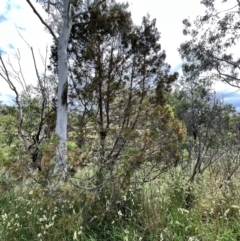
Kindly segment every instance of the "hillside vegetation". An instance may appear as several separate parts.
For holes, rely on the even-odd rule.
[[[211,13],[215,11],[213,1],[202,1],[208,9],[207,15],[195,22],[196,27],[203,28],[213,18],[213,23],[220,28],[221,35],[208,32],[200,38],[188,20],[183,21],[186,27],[184,34],[191,36],[192,40],[182,44],[179,50],[184,60],[182,77],[170,71],[170,65],[165,62],[166,54],[160,44],[160,34],[156,26],[156,20],[148,16],[143,17],[141,25],[134,25],[127,4],[121,4],[112,1],[88,9],[87,13],[76,16],[77,22],[72,26],[67,50],[68,58],[68,85],[63,87],[62,103],[67,109],[68,122],[66,144],[56,132],[59,97],[57,97],[58,83],[58,44],[54,43],[51,49],[49,72],[37,76],[38,81],[36,85],[27,85],[16,78],[24,87],[22,93],[17,90],[11,77],[13,73],[8,70],[1,57],[0,75],[9,85],[16,95],[15,103],[11,106],[1,103],[0,108],[0,239],[9,241],[13,240],[64,241],[71,240],[94,241],[218,241],[240,240],[240,147],[240,116],[235,107],[225,103],[223,98],[213,90],[213,84],[216,79],[224,81],[234,86],[238,83],[239,60],[234,61],[233,56],[226,54],[218,57],[231,45],[228,38],[224,46],[224,37],[232,32],[225,31],[227,27]],[[228,19],[234,15],[225,15],[228,25],[233,23]],[[218,44],[218,48],[211,48],[210,44]]]

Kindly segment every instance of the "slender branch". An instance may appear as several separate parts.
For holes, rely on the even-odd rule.
[[[83,15],[90,12],[94,10],[100,5],[106,1],[107,0],[101,0],[101,1],[97,3],[94,7],[88,10],[89,11],[80,12],[72,16],[72,20],[73,19],[80,16],[81,15]]]
[[[27,45],[31,51],[34,65],[35,70],[38,81],[39,84],[41,89],[42,95],[45,101],[46,97],[46,95],[44,89],[44,85],[43,87],[42,81],[39,74],[36,62],[35,55],[33,49],[29,44],[24,38],[19,31],[16,25],[16,29],[19,35]],[[46,75],[46,60],[45,63],[43,63],[45,67],[45,71],[44,78]],[[24,81],[25,85],[26,85],[23,75],[23,73],[22,76],[22,77]],[[20,72],[22,73],[21,68],[20,68]],[[18,50],[19,55],[20,57],[20,53]],[[22,67],[20,65],[19,65],[19,67]]]
[[[33,11],[38,17],[39,19],[42,23],[49,31],[52,35],[55,41],[57,42],[57,38],[50,26],[45,22],[35,8],[32,4],[30,0],[26,0],[28,4],[29,4]]]
[[[16,57],[15,55],[15,57],[17,60],[19,68],[19,71],[15,71],[9,58],[9,65],[11,66],[12,70],[12,71],[16,73],[16,76],[15,80],[17,80],[21,85],[23,89],[28,96],[30,96],[27,90],[27,84],[25,79],[24,76],[22,69],[21,62],[21,55],[19,49],[15,50]]]
[[[219,57],[218,57],[212,53],[210,53],[200,46],[199,45],[199,50],[204,54],[207,56],[209,56],[218,61],[221,61],[233,66],[235,68],[236,68],[240,69],[239,65],[235,62],[234,61],[230,61],[226,59]]]
[[[24,144],[25,150],[28,151],[29,143],[22,130],[23,118],[22,107],[19,100],[19,94],[15,86],[11,80],[9,74],[9,72],[6,67],[3,60],[1,54],[0,57],[0,61],[2,65],[2,69],[5,75],[5,76],[1,73],[0,72],[0,76],[4,78],[4,80],[8,83],[9,87],[13,90],[16,96],[15,99],[15,101],[17,105],[19,113],[18,114],[18,134],[19,136],[22,140]]]
[[[20,59],[21,57],[19,53],[19,51],[15,50],[15,58],[16,58],[18,62],[19,69],[17,72],[14,68],[8,56],[8,60],[5,62],[10,66],[11,70],[12,71],[8,71],[8,73],[9,77],[13,78],[22,86],[23,90],[27,93],[27,86],[24,78],[23,75],[21,67]]]
[[[47,91],[45,91],[47,87],[46,84],[47,68],[47,61],[48,51],[48,47],[46,47],[46,55],[44,59],[39,49],[39,52],[44,68],[43,80],[41,80],[42,84],[42,90],[41,90],[44,97],[45,99],[46,97],[46,96],[45,92]],[[43,93],[44,92],[44,95]]]
[[[13,90],[15,93],[18,100],[18,93],[15,87],[10,79],[10,77],[7,69],[5,65],[1,55],[0,54],[0,59],[2,66],[2,70],[4,71],[5,77],[4,75],[0,73],[0,75],[8,84],[11,90]]]
[[[96,186],[89,187],[85,187],[75,183],[71,181],[70,182],[74,187],[85,190],[91,191],[96,190],[102,187],[108,183],[106,182],[109,182],[112,178],[111,176],[109,177],[102,183]]]
[[[34,66],[37,78],[41,89],[43,89],[42,83],[41,82],[41,78],[40,78],[37,66],[35,57],[34,52],[32,47],[30,47],[30,48],[32,55]]]

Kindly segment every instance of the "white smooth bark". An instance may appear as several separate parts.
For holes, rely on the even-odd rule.
[[[62,8],[59,13],[60,13],[61,17],[59,20],[59,25],[62,26],[58,39],[53,31],[53,30],[43,19],[37,11],[33,5],[30,0],[26,0],[33,11],[38,17],[45,27],[49,30],[53,37],[57,41],[58,47],[58,93],[57,114],[56,127],[55,131],[59,138],[59,144],[56,151],[56,163],[54,169],[54,173],[59,175],[59,179],[62,180],[67,177],[67,128],[68,106],[68,74],[67,53],[67,49],[71,30],[72,26],[72,20],[70,4],[70,0],[60,0],[54,1],[48,0],[48,7],[47,11],[50,12],[49,7],[51,5],[55,6],[59,3]]]
[[[59,19],[59,23],[62,28],[59,37],[57,38],[53,30],[43,19],[34,7],[31,2],[31,0],[26,0],[34,12],[38,17],[43,24],[49,31],[58,44],[58,96],[57,111],[56,132],[59,138],[59,143],[58,147],[56,151],[56,163],[54,168],[54,172],[59,174],[60,179],[65,179],[67,176],[67,131],[68,103],[68,74],[67,53],[67,49],[70,36],[71,29],[73,24],[73,19],[84,13],[80,11],[77,13],[71,5],[71,0],[53,0],[41,1],[48,4],[47,11],[49,14],[51,12],[50,7],[52,6],[57,9],[57,5],[62,7],[60,11],[61,18]],[[96,7],[107,0],[101,0],[94,6]],[[89,10],[85,11],[88,12]]]
[[[54,170],[54,173],[59,173],[61,179],[65,179],[67,175],[67,128],[68,106],[68,74],[67,53],[67,49],[71,30],[72,26],[72,22],[69,10],[69,0],[64,0],[64,10],[62,30],[58,39],[58,96],[57,111],[56,132],[59,138],[59,145],[56,151],[56,162]]]

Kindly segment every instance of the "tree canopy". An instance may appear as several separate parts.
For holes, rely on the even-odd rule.
[[[221,1],[205,0],[200,2],[207,8],[204,16],[200,16],[192,23],[187,19],[183,20],[184,27],[183,34],[190,37],[188,40],[181,44],[179,51],[184,61],[187,61],[183,66],[183,70],[187,72],[191,71],[198,75],[202,73],[207,74],[211,80],[218,81],[220,80],[229,84],[232,86],[239,87],[239,69],[240,59],[237,53],[237,47],[239,39],[239,31],[240,21],[239,16],[240,8],[240,4],[238,0],[234,1]]]

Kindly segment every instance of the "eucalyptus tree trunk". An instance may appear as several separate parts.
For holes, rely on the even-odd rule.
[[[59,138],[59,144],[56,151],[56,163],[54,169],[54,173],[59,175],[59,179],[65,179],[67,175],[67,128],[68,106],[68,70],[67,53],[67,49],[71,31],[73,24],[73,20],[80,16],[81,14],[89,12],[90,10],[85,11],[80,10],[76,12],[71,0],[36,0],[42,3],[45,9],[53,18],[52,26],[56,26],[56,18],[58,27],[60,26],[60,30],[56,33],[54,32],[54,28],[43,20],[43,19],[33,5],[30,0],[26,0],[29,5],[42,23],[49,31],[57,43],[58,53],[58,93],[57,114],[56,127],[55,131]],[[100,0],[98,1],[93,1],[92,10],[107,0]],[[80,1],[82,5],[85,1]]]
[[[56,151],[56,162],[54,170],[54,173],[60,172],[61,178],[65,179],[67,174],[67,128],[68,106],[68,75],[67,52],[67,48],[69,40],[71,30],[72,26],[72,21],[69,15],[69,0],[64,0],[64,6],[63,23],[61,32],[58,38],[58,92],[57,113],[56,128],[56,132],[59,138],[59,145]]]
[[[67,53],[67,49],[71,30],[73,22],[72,23],[71,8],[71,0],[54,0],[42,1],[44,7],[46,7],[46,11],[50,14],[55,14],[53,10],[58,11],[60,17],[58,19],[58,26],[60,26],[60,30],[57,37],[51,25],[52,24],[48,25],[43,19],[37,11],[33,5],[30,0],[26,0],[34,12],[38,17],[43,24],[50,32],[57,43],[58,51],[58,91],[57,114],[56,127],[55,131],[59,138],[59,143],[56,152],[56,161],[54,169],[54,173],[59,175],[59,179],[65,179],[67,175],[67,128],[68,106],[68,72]]]

